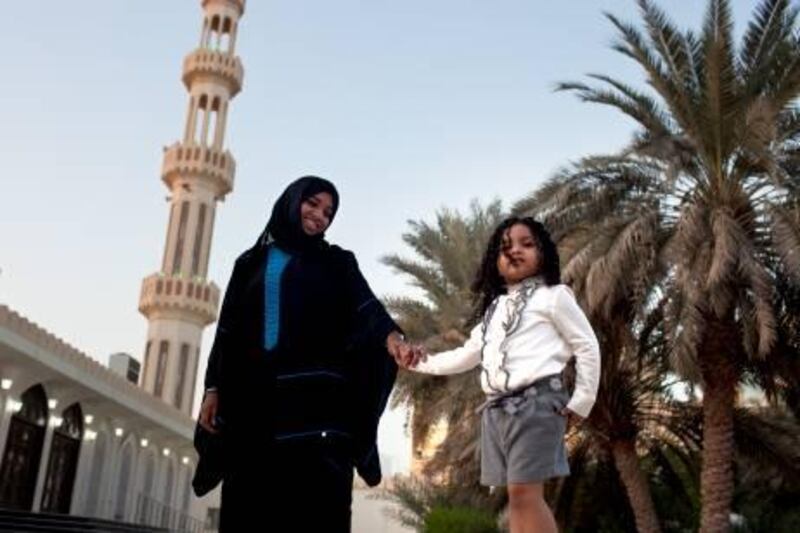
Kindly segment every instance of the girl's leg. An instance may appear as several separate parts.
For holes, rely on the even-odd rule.
[[[511,533],[558,533],[554,517],[544,498],[543,483],[527,483],[525,484],[509,484],[507,488],[509,497],[509,520]]]

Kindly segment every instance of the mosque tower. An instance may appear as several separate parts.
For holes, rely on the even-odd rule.
[[[239,22],[244,12],[245,0],[202,0],[203,20],[199,46],[184,58],[182,78],[189,97],[183,139],[164,149],[161,177],[169,192],[170,211],[161,269],[143,280],[138,309],[149,321],[141,387],[185,413],[191,416],[203,328],[216,320],[220,297],[220,290],[207,276],[216,205],[232,190],[236,166],[232,154],[223,147],[230,102],[242,88],[244,66],[235,54]]]

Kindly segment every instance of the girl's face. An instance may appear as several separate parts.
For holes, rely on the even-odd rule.
[[[536,240],[527,226],[523,224],[514,224],[503,235],[499,254],[497,260],[497,267],[500,275],[507,284],[517,283],[538,273],[540,267],[541,257]]]
[[[301,203],[300,212],[300,216],[302,228],[305,233],[310,236],[315,236],[324,232],[330,224],[333,213],[333,199],[331,194],[327,192],[320,192],[308,198]]]

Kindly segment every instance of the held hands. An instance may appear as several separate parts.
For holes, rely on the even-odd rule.
[[[387,337],[386,346],[390,354],[395,360],[399,366],[406,369],[415,367],[419,362],[424,361],[427,357],[423,347],[406,342],[402,335],[397,332],[393,332]]]
[[[404,368],[410,368],[416,366],[420,361],[424,361],[427,355],[421,346],[408,343],[398,332],[393,332],[386,338],[386,345],[387,349],[398,365]],[[207,390],[204,396],[198,417],[198,422],[202,428],[211,433],[215,434],[219,432],[219,428],[215,426],[215,422],[217,414],[219,402],[219,395],[217,390]]]
[[[198,420],[201,427],[207,431],[214,434],[218,433],[218,429],[215,427],[214,422],[217,413],[219,400],[218,392],[215,390],[210,390],[205,393],[200,410]]]

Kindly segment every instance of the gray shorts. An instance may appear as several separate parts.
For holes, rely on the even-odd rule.
[[[564,439],[566,428],[566,418],[559,413],[567,404],[569,396],[559,375],[542,378],[523,390],[494,401],[487,402],[482,414],[481,449],[481,484],[491,486],[504,486],[514,483],[534,483],[569,475],[569,469]]]

